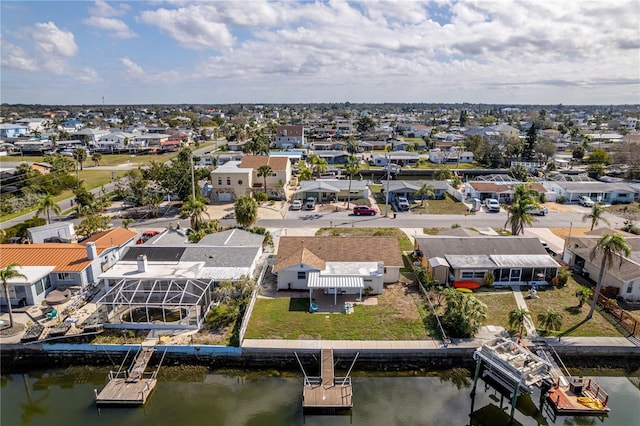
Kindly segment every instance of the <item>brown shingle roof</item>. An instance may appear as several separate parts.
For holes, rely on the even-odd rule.
[[[474,188],[476,190],[482,192],[498,192],[502,189],[505,188],[492,182],[469,182],[468,184]]]
[[[96,244],[96,248],[100,249],[104,249],[112,247],[121,246],[136,236],[136,232],[120,227],[118,227],[98,233],[83,241],[83,245],[89,242],[93,242]]]
[[[4,244],[0,245],[0,269],[15,261],[19,266],[55,266],[54,271],[83,271],[92,261],[88,259],[86,246],[82,244],[52,243],[37,243],[35,244]]]
[[[259,156],[249,155],[243,157],[239,167],[242,168],[251,168],[257,170],[260,166],[267,165],[271,167],[273,171],[282,171],[286,170],[288,159],[289,158],[283,157]]]
[[[324,268],[324,262],[383,262],[385,266],[393,266],[402,267],[403,263],[399,245],[396,237],[285,237],[280,237],[276,263],[273,268],[274,272],[299,263],[303,263],[318,267],[320,269]]]
[[[276,127],[276,135],[279,137],[285,136],[285,130],[286,132],[286,136],[293,137],[298,137],[303,135],[304,127],[299,125],[284,125]]]

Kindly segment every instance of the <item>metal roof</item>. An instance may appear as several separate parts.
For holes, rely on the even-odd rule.
[[[310,272],[308,276],[308,288],[364,288],[364,281],[362,276],[352,276],[322,275],[318,272]]]
[[[489,257],[495,262],[498,267],[559,267],[559,264],[552,258],[548,255],[493,255]]]

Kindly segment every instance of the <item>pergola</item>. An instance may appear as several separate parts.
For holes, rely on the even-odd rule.
[[[211,290],[214,280],[185,279],[130,279],[124,278],[108,290],[106,294],[99,299],[97,305],[107,307],[111,325],[140,326],[142,323],[145,327],[158,328],[200,328],[206,314],[212,303]],[[134,321],[133,312],[143,317]]]
[[[312,302],[312,294],[315,289],[333,290],[334,298],[334,306],[337,302],[337,295],[340,289],[359,289],[360,299],[362,301],[362,291],[364,288],[364,280],[362,276],[346,276],[326,275],[322,275],[318,272],[310,272],[308,276],[308,283],[310,303]]]

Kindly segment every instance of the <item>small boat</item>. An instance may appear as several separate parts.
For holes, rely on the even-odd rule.
[[[463,293],[473,293],[473,290],[472,290],[468,288],[456,288],[457,291]]]
[[[453,287],[457,289],[465,288],[468,289],[473,290],[477,289],[481,287],[481,284],[475,281],[470,281],[466,280],[468,281],[456,281],[453,283]]]

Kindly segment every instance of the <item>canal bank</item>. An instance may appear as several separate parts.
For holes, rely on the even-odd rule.
[[[266,368],[297,369],[296,353],[303,362],[316,363],[321,349],[333,349],[336,355],[336,365],[345,368],[358,353],[357,369],[361,370],[378,371],[402,371],[426,369],[445,369],[457,367],[473,368],[473,352],[484,343],[490,340],[490,335],[484,338],[455,340],[445,346],[440,342],[431,340],[415,341],[283,340],[260,340],[244,339],[242,347],[199,345],[154,345],[156,352],[150,364],[157,364],[164,355],[163,365],[203,365],[216,368]],[[117,365],[125,358],[127,353],[135,352],[141,345],[124,345],[77,343],[35,343],[31,344],[2,344],[0,358],[3,371],[20,371],[47,366],[94,365]],[[631,372],[640,369],[640,348],[626,338],[590,338],[568,337],[561,339],[539,339],[523,342],[533,350],[542,345],[552,348],[569,368],[621,368]]]

